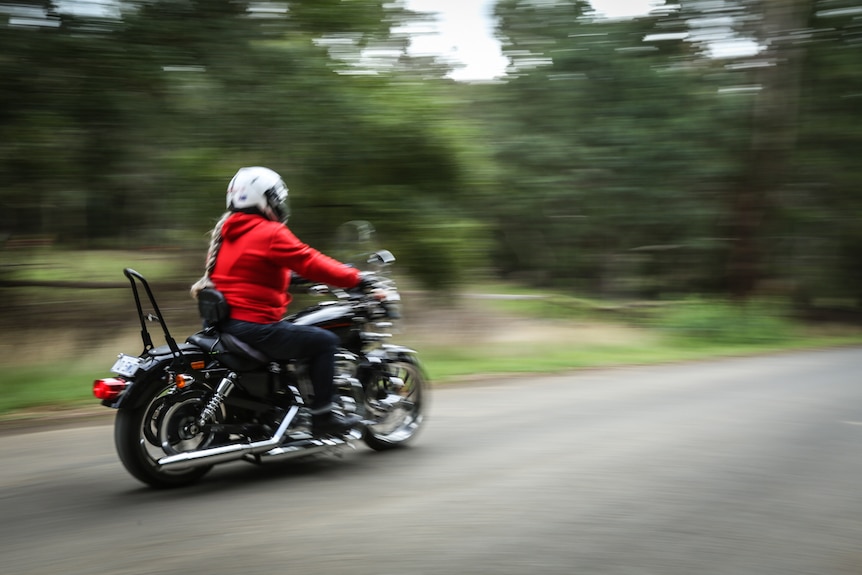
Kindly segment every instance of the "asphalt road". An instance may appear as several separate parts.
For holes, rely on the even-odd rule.
[[[125,473],[115,455],[108,422],[81,427],[2,434],[0,444],[0,571],[3,575],[194,574],[349,574],[353,575],[480,574],[832,575],[862,573],[862,349],[844,349],[679,365],[586,371],[566,376],[526,378],[435,389],[428,426],[410,449],[380,455],[362,446],[342,457],[257,467],[240,461],[217,468],[196,487],[171,491],[148,490]]]

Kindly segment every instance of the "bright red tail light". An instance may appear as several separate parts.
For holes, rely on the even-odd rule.
[[[117,378],[104,378],[93,381],[93,393],[95,397],[101,400],[115,400],[124,391],[127,385],[127,381]]]

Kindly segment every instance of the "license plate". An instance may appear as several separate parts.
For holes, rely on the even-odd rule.
[[[127,377],[131,377],[135,375],[141,363],[141,358],[122,354],[118,359],[113,366],[110,371],[119,375]]]

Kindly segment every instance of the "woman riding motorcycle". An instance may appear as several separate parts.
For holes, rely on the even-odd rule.
[[[313,434],[320,435],[344,433],[357,425],[361,419],[357,415],[343,416],[332,411],[334,359],[338,343],[337,335],[318,327],[297,325],[282,321],[291,299],[288,289],[293,271],[309,280],[347,289],[364,286],[365,280],[359,271],[323,254],[299,240],[287,227],[288,209],[288,190],[278,173],[264,167],[242,167],[228,184],[226,202],[227,209],[213,229],[204,274],[192,287],[194,297],[204,288],[214,288],[222,293],[230,308],[230,319],[220,325],[220,329],[238,338],[276,362],[308,357],[314,394],[311,404]]]

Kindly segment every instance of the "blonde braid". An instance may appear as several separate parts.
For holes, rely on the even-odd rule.
[[[215,225],[211,233],[211,239],[207,254],[204,274],[200,279],[191,286],[191,293],[192,297],[197,298],[197,296],[202,289],[214,287],[210,278],[215,266],[217,256],[223,240],[221,233],[223,225],[232,212],[229,211],[224,213]]]

